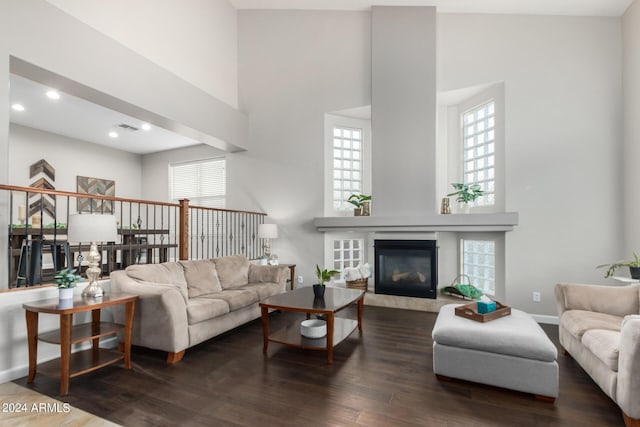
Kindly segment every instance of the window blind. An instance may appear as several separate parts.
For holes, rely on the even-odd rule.
[[[190,200],[190,205],[204,207],[221,208],[225,208],[226,190],[226,162],[224,158],[208,159],[194,162],[170,164],[170,197],[175,202],[185,198]]]

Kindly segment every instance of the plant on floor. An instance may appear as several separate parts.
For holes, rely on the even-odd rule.
[[[325,269],[321,270],[317,264],[316,266],[316,276],[318,280],[318,284],[321,286],[324,286],[325,282],[329,281],[333,275],[339,274],[340,272],[336,270],[329,270]]]
[[[462,183],[452,183],[452,185],[456,191],[446,195],[449,196],[456,196],[456,201],[462,203],[466,204],[475,201],[476,199],[484,194],[484,192],[478,184],[472,184],[470,185]]]
[[[69,268],[58,271],[54,277],[56,283],[58,288],[62,289],[67,288],[72,288],[76,287],[76,283],[84,280],[80,275],[75,275],[76,269],[67,269]]]
[[[633,253],[634,259],[631,261],[619,261],[614,263],[608,264],[603,264],[596,267],[597,268],[607,268],[604,278],[608,278],[612,276],[616,269],[623,267],[628,267],[630,271],[630,274],[633,279],[640,279],[640,258],[635,252]]]

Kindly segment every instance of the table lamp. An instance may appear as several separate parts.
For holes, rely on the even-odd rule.
[[[265,239],[263,247],[265,257],[268,259],[271,257],[270,240],[278,237],[278,230],[276,224],[258,224],[258,237]]]
[[[97,282],[97,278],[100,276],[101,270],[100,263],[101,259],[101,255],[97,247],[97,242],[115,242],[117,238],[116,217],[113,215],[89,214],[77,214],[69,216],[68,229],[68,241],[77,242],[91,242],[89,253],[87,259],[89,266],[86,271],[87,277],[90,281],[89,285],[85,288],[82,294],[83,297],[101,298],[104,294],[104,291]]]

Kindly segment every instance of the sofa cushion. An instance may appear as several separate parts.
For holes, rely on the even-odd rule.
[[[245,307],[257,302],[259,300],[256,292],[250,290],[240,289],[233,289],[231,290],[225,290],[219,293],[203,295],[199,298],[221,299],[227,302],[230,311],[234,311]]]
[[[194,298],[190,298],[187,304],[187,308],[188,324],[194,324],[220,316],[224,315],[230,311],[228,303],[224,300],[209,298],[196,297]]]
[[[271,296],[279,294],[284,291],[282,284],[278,283],[250,283],[241,289],[250,290],[257,294],[259,300],[262,300]]]
[[[171,284],[178,287],[185,300],[188,298],[187,284],[184,275],[184,271],[182,265],[176,262],[169,262],[160,264],[138,264],[129,266],[125,270],[128,276],[134,279],[150,283]]]
[[[596,329],[590,329],[583,334],[582,340],[582,344],[610,369],[616,373],[618,370],[618,364],[620,341],[620,332],[612,330]]]
[[[180,261],[180,263],[184,269],[184,274],[187,284],[189,298],[193,298],[205,294],[213,293],[223,291],[216,271],[215,263],[210,260],[193,260],[191,261]]]
[[[277,266],[265,265],[267,266],[250,264],[249,267],[248,279],[248,283],[280,283],[281,279],[282,270],[287,267],[281,266]]]
[[[243,286],[248,283],[249,261],[245,256],[239,255],[229,256],[213,259],[215,263],[220,282],[223,289],[235,289]]]
[[[560,319],[560,325],[580,342],[585,332],[592,329],[600,329],[616,331],[620,331],[623,318],[618,316],[597,312],[581,310],[570,310],[563,313]]]

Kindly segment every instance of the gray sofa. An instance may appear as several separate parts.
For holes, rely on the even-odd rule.
[[[617,287],[561,283],[556,285],[555,291],[559,320],[559,338],[562,346],[581,366],[609,397],[621,407],[626,426],[640,426],[640,285]]]
[[[171,364],[181,360],[186,349],[254,319],[260,317],[259,301],[273,295],[285,292],[286,266],[260,266],[252,264],[243,256],[230,256],[214,259],[172,262],[129,266],[125,270],[111,272],[111,291],[138,294],[131,344],[168,352],[167,362]],[[114,320],[119,323],[124,323],[124,310],[114,310]]]

